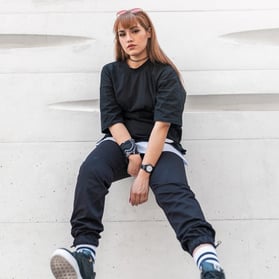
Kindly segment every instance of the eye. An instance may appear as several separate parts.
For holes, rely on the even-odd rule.
[[[119,32],[118,35],[120,37],[124,37],[126,34],[123,32]]]
[[[135,29],[131,31],[133,32],[131,33],[137,33],[141,30],[137,29]]]

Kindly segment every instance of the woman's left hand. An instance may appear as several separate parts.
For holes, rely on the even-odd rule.
[[[131,187],[129,203],[130,202],[132,206],[137,205],[144,203],[148,200],[149,186],[149,177],[150,175],[141,170],[139,173],[139,174],[135,179]]]

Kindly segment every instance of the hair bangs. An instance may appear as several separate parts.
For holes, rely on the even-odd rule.
[[[119,28],[128,29],[135,25],[137,25],[138,21],[135,15],[130,13],[125,14],[118,17],[115,23],[114,28],[114,32],[117,33]]]
[[[145,22],[143,15],[142,16],[143,12],[139,12],[135,14],[133,13],[126,13],[122,15],[118,16],[118,17],[115,22],[114,27],[114,33],[117,34],[119,28],[128,29],[138,24],[139,24],[144,28],[147,30],[148,28],[149,27],[147,22]]]

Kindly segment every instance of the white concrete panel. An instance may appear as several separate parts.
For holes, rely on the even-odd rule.
[[[277,53],[279,45],[266,42],[265,44],[260,40],[251,42],[233,41],[224,35],[238,32],[267,29],[278,28],[279,23],[278,18],[278,11],[243,12],[236,12],[220,13],[216,12],[202,13],[192,13],[188,14],[184,13],[176,13],[171,26],[167,18],[164,21],[165,13],[156,13],[152,14],[158,33],[159,39],[163,48],[170,56],[180,69],[187,70],[245,70],[252,69],[256,70],[263,69],[278,69]],[[262,17],[262,21],[257,20]]]
[[[212,222],[217,232],[217,239],[220,239],[223,243],[217,250],[226,270],[226,278],[252,279],[265,278],[277,279],[279,270],[278,263],[278,259],[276,234],[278,234],[279,224],[278,219],[276,220],[259,220],[234,221]]]
[[[117,278],[130,278],[136,276],[153,279],[154,277],[167,278],[171,277],[178,278],[198,278],[199,276],[191,258],[181,252],[172,233],[167,224],[163,223],[128,223],[127,228],[125,223],[107,224],[107,230],[105,231],[102,243],[96,268],[100,279],[110,278],[114,276]],[[278,220],[274,221],[252,221],[242,222],[237,221],[231,222],[227,221],[217,222],[213,222],[213,226],[217,229],[217,239],[221,239],[223,243],[218,249],[218,253],[226,271],[227,278],[252,279],[266,277],[276,279],[278,274],[277,235],[279,225]],[[122,256],[115,259],[115,253]],[[106,264],[106,268],[102,267]]]
[[[10,210],[0,213],[0,222],[68,222],[72,209],[74,190],[79,167],[82,162],[89,153],[95,147],[95,143],[59,143],[35,144],[0,144],[0,149],[1,157],[0,174],[1,180],[0,185],[1,190],[0,203],[2,207]],[[162,213],[155,203],[152,194],[150,194],[150,202],[140,207],[131,207],[128,202],[131,182],[131,179],[126,179],[112,185],[111,192],[108,196],[108,219],[113,221],[122,220],[147,220],[165,219]]]
[[[5,268],[1,270],[0,279],[35,278],[52,278],[49,268],[49,256],[56,247],[69,247],[72,242],[68,220],[71,213],[76,176],[81,163],[100,136],[98,105],[99,74],[102,66],[113,59],[113,41],[112,26],[117,10],[139,6],[148,10],[155,24],[162,47],[182,71],[189,97],[184,118],[184,146],[188,149],[187,156],[189,163],[187,170],[190,184],[201,204],[207,217],[217,229],[217,236],[223,243],[218,250],[228,278],[246,279],[269,278],[274,279],[278,277],[278,200],[279,196],[277,163],[279,152],[279,134],[276,124],[279,118],[278,105],[278,74],[279,64],[278,49],[279,19],[278,14],[279,2],[274,0],[264,1],[256,0],[239,1],[216,0],[178,1],[166,2],[134,1],[48,0],[0,0],[0,160],[0,261]],[[151,194],[149,202],[139,207],[132,207],[127,203],[131,178],[113,184],[108,198],[104,220],[106,229],[103,235],[96,266],[98,278],[167,278],[198,278],[199,274],[191,259],[182,252],[169,226]]]
[[[277,70],[237,70],[229,71],[231,70],[209,71],[186,71],[182,72],[184,83],[184,85],[188,95],[208,95],[215,94],[213,95],[232,94],[278,94],[279,90],[279,79],[278,81],[279,71]]]
[[[42,74],[0,75],[1,88],[0,117],[0,128],[1,126],[0,139],[1,142],[16,141],[48,141],[52,140],[56,141],[65,140],[69,141],[76,140],[87,140],[100,137],[100,127],[99,114],[93,113],[59,111],[51,109],[49,105],[57,102],[95,98],[100,95],[96,88],[99,88],[99,75],[83,73],[85,74]]]
[[[101,138],[99,113],[95,112],[73,111],[53,109],[47,105],[56,103],[57,95],[50,99],[47,95],[31,94],[16,96],[4,93],[7,97],[4,102],[0,103],[0,123],[1,127],[0,142],[32,142],[37,141],[41,142],[52,141],[83,141],[96,140]],[[212,110],[201,103],[200,107],[196,104],[195,112],[186,112],[184,115],[184,127],[183,139],[222,139],[257,138],[279,138],[278,129],[274,129],[273,121],[279,118],[279,111],[267,111],[263,112],[251,111],[224,111]],[[66,94],[63,100],[67,100]],[[78,96],[76,100],[80,100]]]
[[[0,27],[0,37],[3,36],[2,45],[0,43],[0,57],[2,62],[0,68],[0,72],[4,73],[15,72],[90,72],[95,70],[99,71],[103,64],[112,60],[113,50],[113,41],[112,26],[114,18],[108,14],[71,14],[64,13],[60,14],[0,14],[0,20],[2,23]],[[48,38],[56,38],[55,43]],[[102,32],[100,32],[100,24],[102,27]],[[12,46],[7,49],[7,45]]]
[[[214,95],[203,95],[189,96],[185,108],[187,112],[198,111],[246,111],[255,111],[259,112],[268,111],[279,111],[279,94],[225,94],[223,95],[218,94]]]
[[[196,194],[209,219],[219,220],[226,219],[278,219],[279,179],[277,164],[279,153],[279,140],[234,140],[228,141],[218,140],[204,141],[187,141],[183,144],[188,150],[187,157],[189,164],[187,169],[189,182],[193,190]],[[0,206],[6,209],[0,213],[0,222],[65,222],[69,220],[72,208],[73,194],[77,175],[80,164],[94,147],[94,143],[62,143],[28,144],[0,144],[1,163],[0,167],[1,187]],[[150,191],[150,201],[142,206],[132,208],[128,203],[131,179],[126,179],[112,185],[108,198],[106,219],[112,221],[127,220],[125,221],[165,220],[165,217],[154,201],[153,195]]]
[[[169,24],[169,12],[155,12],[150,14],[156,26],[161,45],[181,70],[254,70],[278,69],[279,64],[278,47],[275,36],[267,35],[271,43],[261,41],[261,36],[254,42],[232,41],[224,35],[239,32],[261,32],[264,28],[268,32],[273,29],[277,32],[279,24],[278,10],[265,11],[229,12],[225,13],[211,12],[188,13],[182,12],[176,12]],[[45,35],[58,36],[84,37],[89,39],[83,39],[79,42],[69,44],[68,40],[63,46],[50,46],[46,43],[44,47],[34,48],[32,44],[20,49],[7,49],[0,45],[0,58],[2,62],[0,66],[0,72],[4,73],[11,72],[78,72],[99,71],[103,64],[112,60],[113,54],[113,41],[112,26],[114,17],[111,13],[83,14],[59,14],[24,14],[0,15],[0,21],[3,22],[0,27],[0,33],[12,35],[19,36]],[[103,28],[100,33],[100,24]],[[264,18],[260,22],[258,18]]]
[[[182,71],[184,85],[188,96],[193,95],[217,95],[240,94],[278,94],[279,90],[279,81],[278,79],[279,71],[275,70],[262,70],[256,71],[252,70],[242,71],[231,71]],[[40,90],[45,90],[44,94],[48,94],[55,97],[55,93],[59,102],[71,101],[85,99],[99,99],[99,85],[100,71],[90,73],[46,74],[12,74],[0,75],[1,84],[4,90],[8,91],[12,83],[21,83],[21,90],[27,90],[23,87],[28,87],[29,92],[33,91],[31,85],[26,82],[27,81],[40,79],[40,83],[44,82],[44,87]],[[56,88],[50,87],[53,82],[59,85],[59,93]],[[63,95],[65,85],[67,90]],[[76,110],[82,110],[81,105]],[[35,86],[34,90],[38,90]],[[86,94],[82,93],[86,90]],[[77,91],[79,94],[75,95]],[[187,102],[190,101],[188,97]],[[84,105],[87,107],[90,105]]]
[[[69,224],[31,223],[0,223],[1,227],[0,236],[0,241],[1,249],[0,254],[1,266],[5,267],[1,273],[1,279],[17,279],[21,278],[32,279],[38,278],[43,279],[47,279],[54,278],[51,274],[49,263],[50,256],[57,247],[64,243],[71,244],[72,239],[69,233]]]
[[[72,210],[74,188],[80,164],[93,148],[96,144],[88,143],[80,144],[76,143],[70,144],[61,143],[35,144],[0,144],[1,152],[1,160],[0,175],[1,179],[0,186],[1,190],[0,203],[2,209],[0,215],[0,222],[45,222],[68,221]]]
[[[172,277],[177,279],[188,278],[198,278],[200,275],[191,257],[182,250],[176,238],[174,233],[167,222],[147,222],[131,222],[113,223],[109,222],[105,223],[105,230],[101,242],[100,248],[97,253],[98,261],[96,261],[96,271],[99,278],[135,278],[135,277],[152,279],[153,277],[168,278]],[[116,260],[114,253],[119,254]]]
[[[101,245],[97,252],[96,270],[98,279],[117,278],[127,279],[132,277],[136,279],[143,278],[152,279],[157,276],[163,279],[173,277],[178,279],[187,278],[198,278],[199,274],[193,262],[192,258],[183,252],[175,238],[174,234],[166,222],[108,222],[104,224],[106,229],[101,240]],[[262,278],[277,279],[279,270],[277,249],[278,245],[278,234],[279,224],[278,220],[261,220],[257,221],[230,221],[212,222],[217,231],[217,239],[221,240],[222,244],[217,250],[226,272],[227,278],[249,279]],[[52,278],[49,266],[49,259],[54,249],[62,246],[69,247],[72,243],[69,224],[61,223],[1,223],[0,240],[1,249],[0,254],[0,261],[6,265],[1,272],[1,279],[17,279],[21,278],[32,279],[36,278],[45,279]]]
[[[7,142],[62,141],[80,141],[97,140],[101,137],[99,113],[95,111],[89,112],[82,111],[87,106],[79,107],[79,101],[86,100],[98,99],[99,93],[99,73],[85,74],[64,74],[12,74],[0,75],[1,88],[0,117],[0,142]],[[273,124],[279,116],[278,111],[258,112],[254,111],[222,111],[230,106],[230,103],[218,105],[218,95],[211,99],[211,105],[206,103],[210,99],[205,99],[195,103],[188,95],[184,118],[184,139],[191,139],[266,138],[279,138],[279,132]],[[51,105],[64,102],[75,102],[72,107],[73,111],[63,110],[68,108],[53,109]],[[258,100],[256,108],[260,111],[266,109]],[[235,110],[241,108],[241,98],[239,104],[234,106]],[[97,109],[99,105],[95,103],[92,109]],[[246,99],[246,106],[249,110],[249,104]],[[253,104],[253,98],[247,99]],[[235,102],[231,95],[231,103]],[[279,104],[273,102],[274,107]],[[264,104],[265,99],[261,99]]]
[[[266,112],[248,111],[229,111],[225,112],[219,111],[201,111],[199,112],[189,112],[184,115],[183,136],[184,139],[204,139],[202,140],[221,139],[227,140],[230,139],[267,139],[278,138],[278,129],[275,128],[275,124],[279,118],[278,112],[274,111]]]
[[[74,0],[69,1],[65,0],[54,1],[52,0],[39,0],[35,1],[29,0],[13,0],[12,2],[7,0],[1,0],[0,3],[1,12],[9,12],[11,13],[20,12],[86,12],[115,11],[137,7],[141,7],[147,10],[161,11],[163,10],[168,11],[183,10],[190,11],[201,10],[205,11],[210,10],[225,10],[268,9],[274,9],[279,8],[278,1],[274,0],[260,1],[262,0],[248,0],[244,1],[238,0],[234,1],[226,0],[220,0],[208,1],[204,0],[188,1],[183,1],[175,0],[171,2],[160,2],[160,4],[146,0],[136,0],[132,3],[128,0],[111,1],[93,0],[82,0],[84,1]]]
[[[213,95],[192,95],[188,96],[186,105],[185,110],[186,112],[217,111],[255,111],[259,112],[266,111],[279,111],[279,94],[215,94]],[[59,102],[51,104],[48,107],[52,109],[64,111],[73,111],[92,112],[99,113],[99,99],[90,99],[88,100],[82,100]]]
[[[254,219],[278,219],[279,215],[278,207],[279,193],[279,177],[277,159],[279,155],[279,144],[278,140],[245,140],[225,141],[227,140],[213,141],[208,140],[206,141],[190,141],[185,143],[188,153],[187,157],[189,162],[188,173],[189,183],[200,201],[208,218],[213,219],[239,219],[243,220]]]
[[[214,141],[187,141],[183,144],[188,150],[187,158],[189,162],[187,169],[189,183],[205,211],[206,216],[210,219],[218,220],[227,219],[239,219],[243,220],[252,219],[279,219],[278,206],[279,192],[278,188],[279,180],[279,175],[277,171],[277,159],[279,155],[279,144],[278,140],[268,140],[264,141],[258,140],[247,140],[229,141],[218,140]],[[141,220],[145,218],[149,220],[164,220],[165,218],[155,203],[152,195],[150,195],[150,202],[142,207],[136,208],[131,211],[130,207],[127,203],[129,192],[130,180],[116,183],[111,187],[111,192],[108,196],[108,204],[107,215],[109,220],[117,220],[117,218],[128,220]]]

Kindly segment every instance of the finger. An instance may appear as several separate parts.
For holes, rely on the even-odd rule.
[[[129,202],[132,206],[134,201],[132,193],[130,193]]]
[[[140,199],[139,204],[145,203],[148,199],[147,196],[144,196]]]
[[[136,195],[131,193],[130,196],[130,202],[132,206],[136,205]]]
[[[143,193],[141,197],[141,203],[143,203],[147,201],[148,201],[148,196],[149,192],[148,191],[144,193]]]
[[[134,205],[136,205],[136,206],[140,204],[141,204],[141,194],[136,194],[134,198]]]
[[[142,204],[143,203],[145,199],[143,194],[137,194],[135,198],[135,201],[134,201],[136,205]]]
[[[134,205],[136,205],[136,206],[140,204],[140,196],[139,195],[135,195]]]

